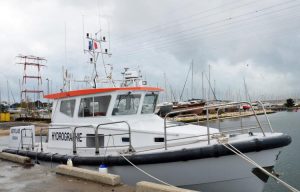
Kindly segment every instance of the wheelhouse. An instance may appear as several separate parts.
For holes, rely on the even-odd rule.
[[[153,114],[157,103],[159,93],[161,89],[153,87],[124,87],[122,88],[102,88],[87,90],[79,90],[47,95],[45,98],[54,99],[53,104],[52,123],[68,123],[80,121],[87,119],[91,120],[100,118],[105,119],[139,115]]]

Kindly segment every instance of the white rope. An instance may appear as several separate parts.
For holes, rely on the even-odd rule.
[[[243,159],[250,163],[258,168],[266,174],[268,175],[280,183],[284,186],[288,188],[290,190],[294,192],[299,192],[299,190],[298,190],[282,180],[272,174],[258,164],[253,160],[244,154],[232,145],[227,142],[223,144],[224,140],[219,140],[220,145],[221,144],[228,149]],[[231,147],[228,147],[229,146]]]
[[[177,187],[170,184],[161,180],[154,176],[148,173],[142,169],[137,166],[133,163],[127,158],[122,154],[119,151],[119,155],[123,157],[127,162],[138,170],[140,171],[151,178],[163,184],[167,185],[171,187],[177,188]],[[116,147],[114,141],[114,137],[111,135],[113,142],[113,146]]]
[[[174,186],[157,178],[154,176],[148,173],[134,164],[124,156],[125,155],[120,154],[127,162],[140,171],[153,179],[159,182],[169,186],[172,187],[177,187],[175,186]]]

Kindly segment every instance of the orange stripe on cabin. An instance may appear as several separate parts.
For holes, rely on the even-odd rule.
[[[116,88],[98,88],[90,89],[76,90],[65,92],[56,93],[43,96],[45,97],[43,98],[50,99],[57,99],[71,97],[87,95],[92,94],[109,92],[118,91],[163,91],[163,89],[155,87],[118,87]]]

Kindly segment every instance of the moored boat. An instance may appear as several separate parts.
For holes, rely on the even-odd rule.
[[[109,173],[120,174],[125,183],[133,184],[141,180],[155,181],[132,166],[130,162],[152,175],[170,184],[196,190],[211,191],[240,191],[241,187],[245,191],[262,191],[268,176],[262,173],[254,166],[244,162],[218,141],[221,136],[227,139],[229,143],[258,163],[263,167],[269,168],[273,167],[282,148],[291,142],[291,138],[287,135],[280,133],[266,132],[259,126],[250,128],[245,127],[235,130],[225,131],[201,126],[168,121],[154,114],[155,107],[158,95],[161,89],[154,87],[119,87],[115,88],[100,88],[71,91],[48,95],[45,97],[53,100],[52,122],[49,128],[47,142],[35,142],[33,138],[35,137],[34,132],[27,127],[11,127],[11,137],[10,148],[3,151],[32,157],[43,162],[65,163],[70,157],[75,165],[97,170],[100,164],[107,164]],[[225,106],[240,105],[240,103],[232,103]],[[30,134],[32,138],[27,139]],[[256,132],[257,128],[260,132]]]
[[[259,164],[263,168],[270,169],[274,166],[282,148],[291,142],[291,137],[285,134],[274,132],[269,123],[268,129],[264,128],[253,110],[257,121],[255,125],[248,126],[241,123],[241,127],[224,130],[210,127],[208,121],[206,126],[181,123],[168,120],[171,115],[183,114],[242,105],[252,103],[244,102],[230,103],[211,105],[198,105],[193,108],[183,108],[179,110],[167,113],[163,119],[154,113],[159,94],[163,90],[157,87],[146,86],[139,73],[130,72],[126,69],[124,73],[124,78],[119,87],[115,85],[110,74],[108,80],[114,86],[97,88],[97,72],[95,56],[90,59],[94,65],[94,71],[93,88],[63,91],[58,93],[46,95],[45,98],[53,100],[52,116],[46,140],[41,136],[35,135],[35,126],[14,127],[10,128],[10,140],[8,148],[2,151],[32,157],[42,164],[57,163],[66,163],[70,158],[74,165],[90,169],[97,170],[100,164],[107,164],[109,173],[120,175],[124,183],[133,184],[142,180],[158,182],[163,181],[172,185],[191,189],[211,192],[218,191],[230,191],[261,192],[269,176],[263,172],[256,165],[247,163],[230,149],[236,149]],[[95,42],[88,33],[89,49],[94,55],[95,50],[92,46]],[[40,137],[39,142],[36,137]]]

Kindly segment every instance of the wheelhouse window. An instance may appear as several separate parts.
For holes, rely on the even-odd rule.
[[[102,96],[94,97],[93,108],[94,106],[94,116],[106,116],[109,105],[111,98],[111,96],[109,95],[107,96]]]
[[[75,99],[71,99],[73,100],[62,100],[60,104],[60,112],[68,116],[73,117],[75,106]]]
[[[145,95],[142,107],[142,109],[141,113],[143,114],[147,114],[154,113],[155,108],[156,106],[158,95],[153,93],[154,94],[147,94]]]
[[[79,112],[78,116],[81,117],[89,117],[93,116],[93,105],[92,107],[93,102],[93,98],[91,97],[87,98],[85,98],[81,99],[79,108]]]
[[[113,109],[112,115],[126,115],[137,114],[138,109],[139,107],[141,95],[137,94],[129,94],[131,93],[124,95],[118,95]]]
[[[81,99],[78,115],[80,117],[89,117],[102,116],[106,116],[106,115],[108,108],[110,102],[111,96],[96,96],[98,97],[93,97],[85,98]]]

